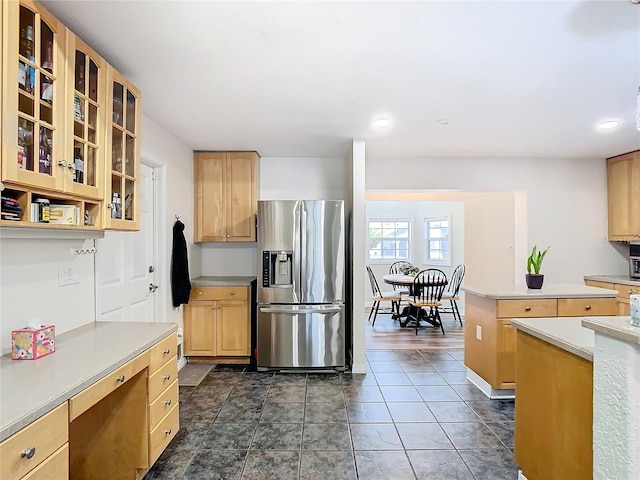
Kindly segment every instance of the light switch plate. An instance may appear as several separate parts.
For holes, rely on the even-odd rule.
[[[58,268],[58,285],[59,287],[71,285],[80,283],[78,278],[75,270],[73,267],[65,265],[60,265]]]

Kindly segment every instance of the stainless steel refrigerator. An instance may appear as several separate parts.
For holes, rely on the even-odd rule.
[[[298,368],[344,370],[345,366],[345,237],[344,206],[342,201],[316,200],[258,201],[258,242],[259,270],[257,301],[257,370]]]

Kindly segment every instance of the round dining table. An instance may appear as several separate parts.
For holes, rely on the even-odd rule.
[[[382,277],[384,282],[391,285],[398,286],[407,287],[409,297],[414,295],[413,289],[414,285],[415,275],[397,274],[387,274]],[[414,315],[418,323],[423,320],[435,327],[439,326],[441,325],[430,318],[430,317],[424,309],[420,308],[418,312]],[[406,318],[408,317],[412,307],[410,306],[405,306],[399,316],[393,317],[398,319],[402,327],[408,326],[409,320],[402,321],[402,318]]]

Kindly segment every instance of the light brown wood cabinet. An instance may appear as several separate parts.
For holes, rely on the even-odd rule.
[[[229,357],[249,357],[250,350],[249,287],[193,287],[189,303],[184,308],[184,343],[186,356]]]
[[[259,167],[259,155],[255,152],[194,152],[194,220],[194,242],[256,242],[256,225]]]
[[[93,230],[107,229],[138,230],[137,175],[139,160],[139,91],[119,76],[112,67],[91,48],[34,0],[2,2],[3,69],[2,74],[2,157],[0,175],[4,187],[3,194],[16,200],[23,212],[14,220],[0,219],[0,226]],[[64,212],[65,223],[45,222],[31,214],[31,204],[46,199],[53,205],[60,205],[56,212]],[[122,159],[123,170],[116,172],[108,160],[118,150]],[[122,110],[119,127],[112,120],[117,104]],[[118,104],[116,85],[123,85],[123,101]],[[119,194],[118,208],[111,208],[115,191]],[[122,219],[114,220],[113,210],[122,212]]]
[[[640,150],[607,159],[607,182],[608,204],[608,240],[613,241],[639,241],[640,235]]]
[[[495,389],[516,389],[516,331],[511,325],[511,318],[595,316],[617,314],[616,298],[558,298],[536,299],[500,299],[486,298],[466,291],[465,306],[466,317],[465,326],[465,365],[477,374]]]
[[[618,284],[607,282],[589,280],[585,280],[585,285],[592,286],[618,291],[618,297],[616,298],[617,304],[617,315],[622,316],[630,316],[630,294],[640,294],[640,286],[636,286],[623,284]]]

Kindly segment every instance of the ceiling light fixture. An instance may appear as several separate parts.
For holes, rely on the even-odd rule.
[[[378,128],[382,128],[387,127],[391,125],[391,121],[390,119],[385,117],[380,117],[382,118],[377,118],[373,120],[372,119],[371,125],[374,127]]]
[[[598,128],[601,130],[610,130],[615,128],[619,126],[619,122],[614,120],[610,120],[612,121],[605,121],[598,124]]]

